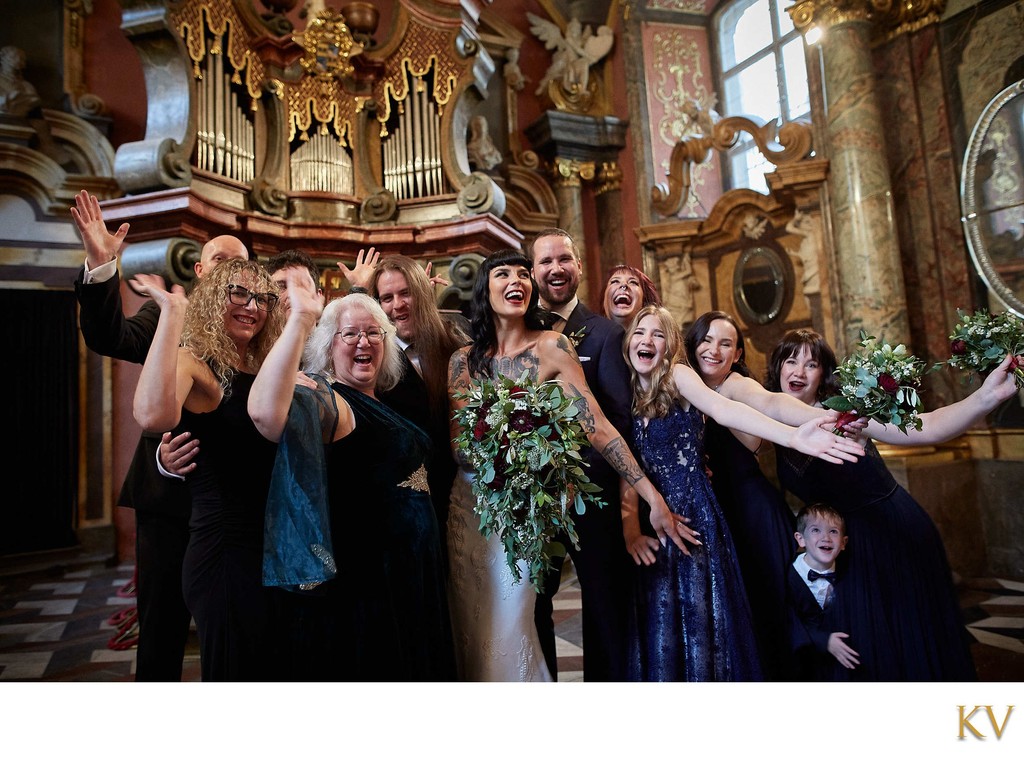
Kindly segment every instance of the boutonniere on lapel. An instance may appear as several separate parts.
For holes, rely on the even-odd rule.
[[[574,349],[578,349],[579,345],[586,335],[589,328],[585,325],[572,332],[567,335],[573,345]]]

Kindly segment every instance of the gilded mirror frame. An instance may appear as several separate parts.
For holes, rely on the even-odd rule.
[[[1024,216],[1024,182],[1020,187],[1017,202],[1009,205],[992,207],[986,205],[979,184],[987,182],[992,176],[994,159],[986,153],[992,149],[989,137],[1000,115],[1013,104],[1018,114],[1024,112],[1024,80],[1020,80],[1003,90],[989,102],[976,123],[968,141],[961,177],[961,219],[971,256],[976,270],[990,291],[1012,312],[1024,318],[1024,294],[1013,290],[1000,273],[994,260],[989,233],[989,215],[1020,207]],[[1020,140],[1019,158],[1024,160],[1024,140]],[[1024,217],[1021,218],[1022,236],[1024,242]],[[1024,135],[1024,126],[1018,126],[1019,131]]]

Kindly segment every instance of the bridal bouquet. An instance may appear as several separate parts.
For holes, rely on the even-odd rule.
[[[1024,369],[1017,365],[1016,355],[1024,354],[1024,323],[1008,311],[990,316],[987,310],[981,309],[970,315],[958,309],[960,319],[950,337],[951,358],[945,364],[966,371],[984,373],[997,367],[1008,354],[1013,354],[1015,358],[1011,367],[1018,389],[1024,388]]]
[[[474,380],[469,390],[456,396],[467,403],[453,415],[461,430],[454,442],[474,470],[475,513],[480,517],[480,531],[486,539],[495,533],[502,541],[507,563],[517,583],[522,579],[518,563],[525,560],[531,584],[540,592],[545,572],[551,568],[551,556],[565,550],[551,539],[562,530],[578,549],[578,541],[571,510],[583,515],[586,502],[598,507],[605,504],[596,494],[601,489],[587,478],[580,453],[589,441],[578,419],[579,411],[574,398],[569,398],[554,380],[536,385],[525,372],[517,381],[507,378]]]
[[[838,366],[836,374],[840,387],[839,394],[824,401],[824,406],[842,413],[836,424],[837,435],[842,426],[860,416],[866,416],[883,424],[893,424],[906,434],[908,426],[920,431],[922,425],[918,410],[921,404],[918,392],[925,363],[908,353],[904,345],[890,346],[861,331],[860,349]]]

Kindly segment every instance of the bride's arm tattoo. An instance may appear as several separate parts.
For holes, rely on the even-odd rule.
[[[467,359],[467,354],[465,350],[459,350],[452,356],[449,366],[449,392],[458,392],[467,390],[469,387],[469,379]]]
[[[576,399],[576,405],[579,410],[578,421],[588,435],[596,432],[596,422],[594,414],[591,410],[587,400],[576,386],[570,384],[570,392]]]
[[[578,355],[572,342],[563,334],[559,334],[557,342],[557,347],[564,352],[572,357],[576,363],[580,363]]]
[[[610,441],[602,451],[602,455],[605,459],[631,486],[642,480],[645,476],[621,436]]]

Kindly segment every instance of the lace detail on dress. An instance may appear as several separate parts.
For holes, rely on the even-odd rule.
[[[427,475],[427,471],[424,465],[420,465],[418,469],[411,474],[407,479],[402,482],[398,483],[398,487],[406,487],[421,492],[430,493]]]

